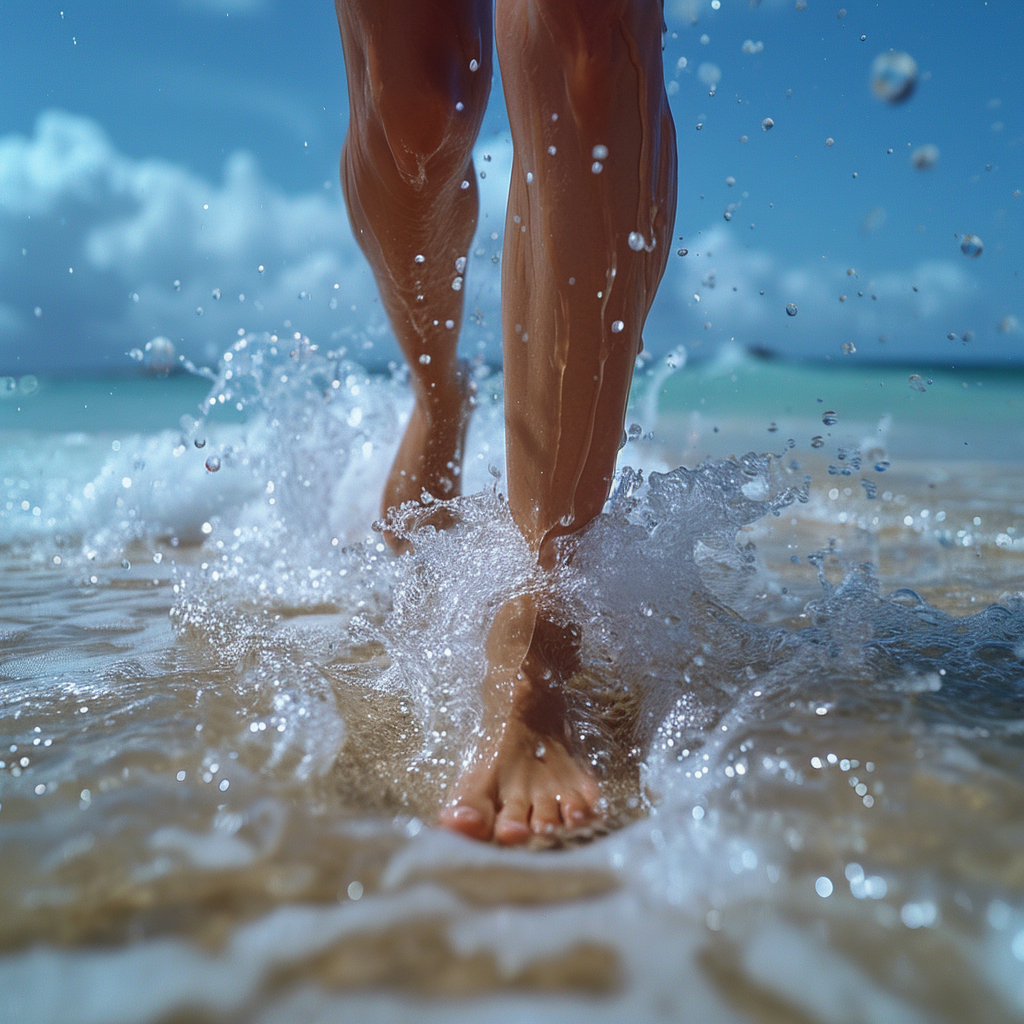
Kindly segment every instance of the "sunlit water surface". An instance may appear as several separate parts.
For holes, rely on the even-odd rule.
[[[701,412],[696,395],[787,371],[739,360],[708,372],[655,365],[641,378],[614,498],[548,581],[539,580],[503,503],[500,379],[482,369],[456,528],[439,535],[410,521],[417,552],[396,561],[368,525],[409,404],[408,387],[315,352],[248,337],[222,362],[205,420],[194,407],[175,430],[5,431],[0,467],[0,1020],[33,1022],[510,1020],[865,1021],[1018,1021],[1024,1013],[1024,493],[1018,405],[992,424],[962,423],[977,453],[925,457],[929,429],[904,414],[909,390],[882,420],[867,401],[807,402],[766,423],[750,403]],[[583,672],[568,685],[580,742],[603,782],[611,834],[558,850],[503,850],[439,832],[432,824],[468,748],[489,618],[509,595],[543,586],[553,608],[580,628]],[[808,396],[826,388],[827,372],[799,371]],[[671,393],[703,373],[699,391],[672,406]],[[72,417],[70,402],[53,399],[45,415]]]

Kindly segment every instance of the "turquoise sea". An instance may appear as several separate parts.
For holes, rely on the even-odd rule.
[[[511,594],[538,585],[502,498],[501,374],[477,367],[479,398],[453,530],[419,532],[414,555],[393,559],[372,528],[380,486],[411,401],[406,384],[307,347],[280,353],[266,336],[240,339],[211,381],[194,376],[20,380],[0,401],[0,1022],[552,1020],[770,1022],[1019,1021],[1024,1005],[1024,370],[792,363],[727,353],[714,363],[653,359],[638,370],[614,496],[549,584],[582,633],[583,674],[573,684],[580,740],[599,767],[611,834],[556,850],[506,850],[461,839],[432,827],[475,720],[488,615]]]

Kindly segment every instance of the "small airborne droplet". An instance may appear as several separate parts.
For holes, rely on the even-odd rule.
[[[786,311],[787,315],[791,317],[795,317],[798,313],[798,309],[795,303],[788,303],[786,307]]]
[[[836,412],[830,410],[823,413],[822,420],[823,424],[827,426],[834,426],[838,421],[838,416]]]
[[[131,569],[131,564],[129,560],[125,558],[121,562],[121,567],[126,570]]]
[[[219,457],[212,455],[205,461],[205,466],[208,471],[212,473],[218,472],[222,465]]]
[[[927,390],[923,378],[917,374],[911,374],[908,379],[910,388],[923,393]]]
[[[544,744],[538,744],[535,750],[535,757],[539,759],[543,757],[546,752],[546,748]]]
[[[940,154],[938,147],[933,144],[926,144],[915,149],[911,154],[910,159],[912,166],[919,170],[930,170],[937,164]]]
[[[612,333],[620,333],[624,328],[624,324],[622,320],[614,320],[611,326]]]
[[[856,347],[854,343],[850,342],[845,342],[841,344],[841,351],[846,355],[850,355],[856,353]]]
[[[636,231],[631,231],[628,237],[628,244],[631,250],[636,251],[640,251],[644,249],[645,245],[645,240],[643,235]]]
[[[906,52],[891,51],[877,55],[871,70],[871,87],[876,97],[890,104],[896,105],[909,99],[915,90],[918,80],[918,67],[913,58]]]
[[[211,293],[213,299],[218,300],[222,297],[222,293],[220,288],[214,288]]]
[[[825,143],[826,147],[830,148],[834,146],[834,140],[831,136],[825,139]]]
[[[425,256],[422,254],[417,254],[414,258],[414,263],[421,264],[425,262]]]
[[[194,446],[198,449],[202,449],[207,443],[205,438],[195,438],[194,441]]]
[[[983,243],[979,236],[973,234],[969,234],[964,236],[960,246],[961,252],[966,256],[973,259],[979,258],[983,251]]]
[[[431,362],[431,357],[428,353],[423,353],[418,357],[418,362],[423,365],[429,365]]]
[[[770,130],[774,127],[774,122],[772,118],[766,117],[761,124],[762,131],[766,132]]]
[[[478,70],[480,66],[478,60],[474,58],[470,61],[469,65],[470,71],[474,72]]]

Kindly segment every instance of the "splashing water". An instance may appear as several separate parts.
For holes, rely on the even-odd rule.
[[[501,381],[480,368],[461,497],[392,511],[387,528],[414,541],[413,554],[394,559],[371,527],[384,475],[411,407],[409,389],[299,338],[247,335],[226,354],[201,414],[158,436],[62,440],[44,476],[29,441],[4,449],[0,517],[2,565],[0,833],[5,869],[0,880],[0,1011],[17,998],[35,1020],[159,1020],[189,1012],[339,1017],[370,989],[403,990],[411,1000],[396,1020],[434,1012],[467,1020],[509,988],[527,991],[545,1020],[569,1007],[613,1021],[686,997],[692,1019],[759,1019],[756,1005],[778,1006],[782,1019],[837,1020],[824,993],[844,985],[867,1019],[962,1019],[964,992],[977,1019],[1012,1019],[1021,1012],[1019,837],[1024,630],[1019,571],[1024,523],[1009,471],[966,470],[933,488],[873,439],[861,446],[884,485],[837,487],[825,464],[860,465],[858,441],[810,431],[797,452],[707,459],[692,469],[671,467],[693,424],[674,434],[655,397],[686,358],[682,349],[643,379],[626,453],[605,513],[563,545],[554,571],[539,574],[501,496]],[[613,836],[555,856],[503,852],[426,829],[460,769],[477,719],[487,628],[501,602],[531,591],[578,636],[581,670],[566,686],[575,738],[601,780]],[[434,530],[438,509],[450,514],[451,529]],[[139,984],[159,968],[163,985]]]

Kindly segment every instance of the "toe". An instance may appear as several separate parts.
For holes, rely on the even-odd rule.
[[[519,845],[528,841],[532,835],[528,823],[530,808],[530,804],[526,801],[519,798],[507,801],[497,816],[494,828],[494,836],[501,845]]]
[[[530,827],[533,833],[540,835],[549,835],[559,828],[562,822],[558,798],[553,795],[544,795],[535,799],[530,820]]]
[[[593,803],[577,792],[573,792],[566,797],[562,805],[562,813],[565,824],[570,828],[580,828],[592,822],[596,815]]]
[[[440,826],[478,840],[489,840],[494,833],[494,806],[487,800],[474,801],[460,799],[451,804],[442,811],[439,818]]]

